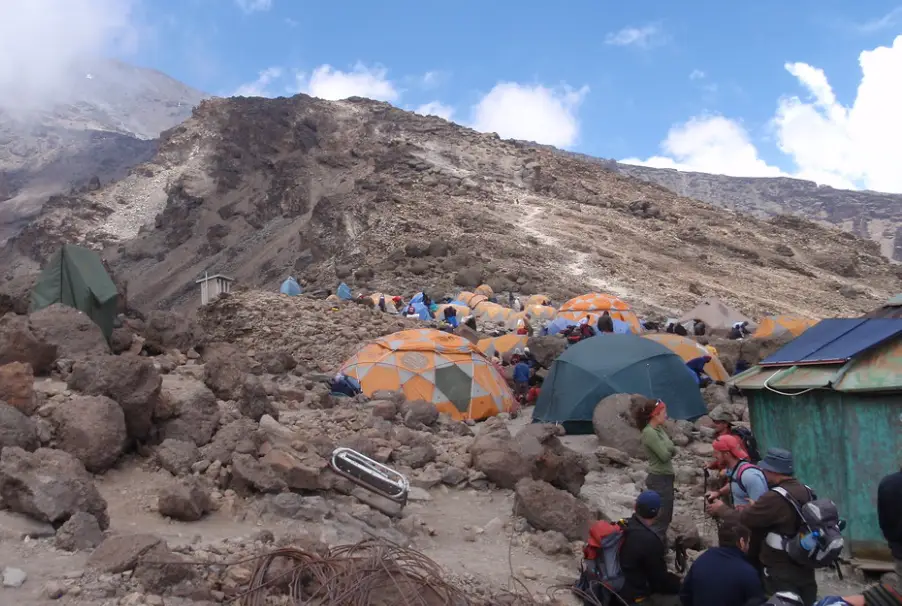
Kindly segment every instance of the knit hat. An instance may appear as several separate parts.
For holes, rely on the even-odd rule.
[[[654,491],[649,490],[641,493],[636,500],[636,511],[639,516],[646,519],[654,519],[659,513],[661,508],[662,502],[660,495]]]
[[[715,439],[713,443],[713,447],[715,451],[724,452],[728,452],[738,459],[743,460],[748,459],[749,455],[743,446],[740,440],[735,436],[730,434],[726,434]]]

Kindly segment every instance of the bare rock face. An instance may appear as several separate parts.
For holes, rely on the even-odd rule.
[[[100,473],[112,467],[124,451],[127,440],[125,415],[118,403],[104,396],[78,396],[55,408],[53,414],[53,422],[56,427],[57,448],[71,454],[81,461],[87,470],[93,473]]]
[[[31,293],[40,274],[26,274],[28,275],[19,276],[0,285],[0,317],[7,313],[12,313],[20,315],[25,315],[29,312]],[[0,201],[2,201],[2,193],[0,193]],[[0,181],[2,181],[2,176],[0,176]]]
[[[97,490],[92,478],[82,463],[70,454],[60,450],[41,448],[31,453],[17,447],[5,447],[0,455],[0,496],[9,509],[55,525],[62,524],[79,511],[86,512],[93,515],[102,529],[106,529],[109,524],[106,502]]]
[[[45,340],[30,327],[27,317],[13,314],[7,314],[0,318],[0,366],[13,362],[20,362],[29,364],[37,375],[48,375],[54,363],[58,356],[58,347]]]
[[[251,369],[251,362],[247,355],[236,346],[226,343],[213,343],[204,348],[204,382],[219,399],[239,401],[243,397],[245,380]]]
[[[0,400],[16,408],[26,415],[32,415],[35,411],[37,404],[34,393],[34,374],[30,364],[19,362],[13,362],[8,364],[0,365]]]
[[[231,464],[235,452],[241,443],[249,443],[246,452],[256,451],[257,443],[257,434],[258,424],[247,418],[240,418],[224,426],[214,436],[212,441],[201,449],[203,457],[211,461],[218,461],[225,465]]]
[[[588,534],[591,517],[588,507],[581,501],[569,493],[555,488],[547,483],[526,478],[519,481],[515,489],[515,512],[524,517],[534,527],[540,530],[559,532],[571,540],[585,540]]]
[[[200,450],[193,441],[187,441],[168,438],[164,440],[162,443],[154,448],[154,456],[160,464],[162,468],[168,471],[175,476],[183,476],[191,473],[193,465],[202,458]]]
[[[95,549],[104,539],[103,532],[94,516],[85,512],[75,512],[57,531],[55,538],[55,546],[59,549],[66,551],[78,551]]]
[[[68,388],[88,395],[103,395],[109,397],[120,405],[125,415],[129,440],[145,441],[149,436],[152,425],[152,416],[158,404],[162,382],[159,372],[150,360],[135,356],[105,356],[88,358],[76,361],[67,382]]]
[[[118,574],[135,568],[143,555],[162,542],[162,538],[149,534],[127,534],[107,537],[90,556],[87,563],[87,568],[110,574]]]
[[[640,432],[634,423],[632,411],[646,401],[646,397],[636,394],[614,394],[603,399],[596,405],[593,415],[593,427],[600,445],[618,449],[635,458],[644,458],[644,450],[640,442]]]
[[[153,415],[159,424],[161,438],[190,441],[199,447],[208,444],[219,426],[221,415],[214,393],[202,382],[188,377],[170,374],[162,376],[159,404]]]
[[[88,316],[77,309],[59,304],[55,304],[29,315],[31,328],[41,335],[46,342],[56,346],[58,357],[75,360],[88,356],[104,355],[110,353],[110,348],[101,330]]]
[[[0,401],[0,450],[9,447],[16,447],[28,451],[32,451],[38,448],[39,442],[35,422],[24,414],[18,409]]]

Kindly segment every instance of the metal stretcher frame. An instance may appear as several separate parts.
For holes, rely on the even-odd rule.
[[[334,450],[330,462],[330,466],[336,473],[367,490],[398,504],[403,508],[407,503],[409,488],[409,481],[405,476],[390,468],[358,452],[346,447],[339,447]]]

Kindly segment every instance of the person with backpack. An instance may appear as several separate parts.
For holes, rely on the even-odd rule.
[[[734,425],[736,418],[729,412],[721,407],[717,407],[710,413],[710,417],[713,422],[716,436],[729,435],[733,435],[740,439],[745,450],[749,455],[748,460],[756,465],[760,461],[761,457],[758,448],[757,441],[750,429],[746,427]],[[713,464],[709,464],[709,469],[719,469],[716,459]]]
[[[811,490],[794,477],[793,455],[790,451],[771,447],[759,465],[772,489],[740,512],[740,522],[752,531],[754,543],[755,535],[761,540],[759,559],[763,567],[764,587],[768,596],[785,591],[798,595],[802,601],[802,606],[811,606],[816,602],[818,589],[814,568],[802,564],[792,557],[786,548],[786,539],[798,536],[803,525],[798,508],[815,500]]]
[[[725,434],[716,438],[713,443],[715,458],[720,468],[724,470],[728,481],[723,488],[708,492],[706,496],[708,514],[714,517],[721,517],[732,509],[738,511],[759,500],[768,490],[768,483],[763,471],[749,461],[749,456],[739,439],[735,435]],[[723,498],[730,495],[729,504]]]
[[[662,511],[663,503],[662,496],[650,489],[639,495],[635,503],[635,512],[625,524],[623,541],[619,553],[619,561],[623,576],[623,587],[619,594],[623,601],[628,604],[640,603],[646,606],[679,606],[680,577],[667,571],[665,543],[652,526]]]
[[[749,604],[761,604],[765,601],[764,592],[758,572],[744,557],[749,547],[750,531],[741,525],[736,514],[730,514],[724,518],[718,526],[718,547],[711,548],[703,552],[690,568],[684,580],[680,594],[682,606],[745,606]]]
[[[896,591],[902,595],[902,515],[898,512],[902,511],[902,470],[884,477],[878,485],[877,504],[879,525],[889,545],[892,557],[895,561],[896,585]]]

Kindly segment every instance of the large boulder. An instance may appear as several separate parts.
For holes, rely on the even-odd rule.
[[[242,397],[246,378],[251,371],[252,366],[250,358],[240,349],[232,344],[224,343],[214,343],[204,348],[203,358],[205,363],[204,370],[204,382],[219,399],[239,401]]]
[[[523,516],[534,528],[546,531],[558,531],[572,541],[586,540],[591,520],[591,514],[586,504],[567,492],[556,488],[545,482],[525,478],[518,482],[515,489],[515,515]]]
[[[241,396],[238,403],[239,412],[244,416],[258,422],[265,414],[277,419],[279,415],[278,410],[270,400],[264,385],[259,378],[253,375],[245,375]]]
[[[600,445],[618,449],[635,458],[645,458],[644,450],[640,441],[641,434],[635,423],[632,412],[647,401],[647,397],[637,394],[614,394],[603,399],[596,405],[593,415],[593,428]]]
[[[37,375],[48,375],[56,359],[58,350],[57,346],[45,341],[41,335],[35,333],[30,326],[27,317],[8,313],[0,318],[0,366],[13,362],[21,362],[29,364]]]
[[[152,425],[152,416],[158,404],[162,382],[160,374],[150,359],[134,356],[100,356],[77,360],[67,382],[68,388],[89,395],[104,395],[117,402],[124,412],[129,440],[147,441]]]
[[[0,317],[7,313],[12,313],[22,315],[28,314],[31,300],[31,292],[35,285],[40,274],[35,273],[15,277],[11,280],[4,282],[0,287]]]
[[[520,452],[508,429],[501,423],[495,423],[493,418],[484,423],[482,428],[470,448],[471,464],[473,468],[485,474],[487,479],[500,487],[511,489],[522,479],[531,477],[532,469],[532,462]]]
[[[208,444],[219,426],[221,414],[214,394],[204,383],[196,379],[175,374],[162,376],[161,390],[158,406],[153,415],[159,424],[161,439],[168,439],[189,441],[200,447]]]
[[[143,334],[146,346],[154,353],[163,353],[173,348],[185,352],[202,344],[202,332],[195,321],[177,312],[155,310],[150,312],[146,318]]]
[[[154,456],[162,468],[168,471],[175,476],[189,475],[194,464],[201,460],[202,456],[200,450],[194,442],[174,439],[165,439],[161,444],[154,448]]]
[[[258,425],[250,419],[243,417],[223,426],[215,435],[212,441],[201,449],[204,458],[211,461],[219,461],[224,465],[230,464],[236,450],[241,446],[244,452],[255,452],[259,442],[258,433]]]
[[[530,337],[527,342],[530,352],[538,364],[544,368],[550,368],[553,363],[563,352],[567,346],[567,340],[558,336],[539,336],[537,337]]]
[[[57,347],[57,357],[76,360],[86,356],[102,355],[110,353],[110,348],[99,326],[93,322],[89,316],[74,308],[60,304],[54,304],[29,315],[30,325],[34,331],[42,336],[43,340]]]
[[[37,406],[37,402],[34,395],[34,374],[30,364],[19,362],[0,365],[0,400],[4,401],[29,416],[34,413]]]
[[[112,467],[124,451],[127,440],[125,416],[119,404],[105,396],[77,396],[55,408],[52,417],[56,430],[57,448],[71,454],[81,461],[87,470],[93,473],[100,473]]]
[[[158,497],[158,510],[161,515],[181,521],[198,521],[208,512],[212,510],[212,503],[209,491],[199,478],[191,477],[179,482],[170,482],[160,490]]]
[[[0,450],[9,447],[17,447],[27,451],[33,451],[40,446],[35,422],[18,409],[0,401]]]
[[[77,512],[82,511],[93,515],[102,529],[106,529],[109,524],[106,502],[97,489],[91,476],[80,461],[70,454],[60,450],[41,448],[32,453],[17,447],[5,447],[0,454],[0,496],[8,509],[57,526],[61,525]]]

